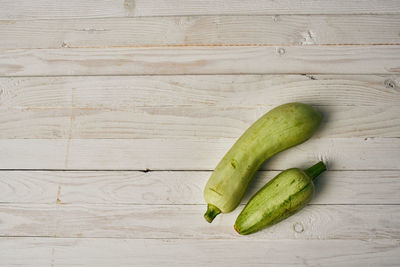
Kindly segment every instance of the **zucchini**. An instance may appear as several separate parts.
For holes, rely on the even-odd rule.
[[[233,210],[239,205],[248,186],[252,178],[263,162],[279,152],[291,147],[299,144],[309,139],[319,126],[323,116],[312,106],[300,103],[289,103],[277,107],[268,112],[255,122],[236,142],[219,163],[212,174],[207,183],[204,190],[204,199],[208,204],[208,208],[204,216],[207,221],[211,223],[214,218],[220,213],[227,213]]]
[[[289,169],[282,172],[270,181],[254,195],[239,215],[235,223],[234,228],[239,234],[246,235],[270,226],[292,215],[308,204],[314,193],[314,187],[313,180],[321,173],[327,169],[323,162],[319,162],[305,171],[295,168]]]

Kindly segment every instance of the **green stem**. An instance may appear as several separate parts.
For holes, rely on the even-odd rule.
[[[305,171],[306,174],[313,180],[319,175],[327,169],[325,164],[321,161],[316,164],[312,166],[306,170]]]
[[[216,216],[221,213],[221,210],[215,206],[211,204],[208,204],[208,207],[206,213],[204,215],[205,218],[210,224]]]

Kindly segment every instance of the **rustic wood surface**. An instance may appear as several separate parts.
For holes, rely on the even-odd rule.
[[[398,266],[400,258],[400,2],[396,0],[339,1],[319,0],[294,1],[250,0],[183,1],[147,0],[53,1],[0,0],[0,266],[300,266]],[[323,124],[313,138],[268,160],[257,173],[240,206],[231,213],[218,216],[211,225],[202,218],[205,208],[203,188],[216,164],[241,134],[260,116],[277,105],[294,101],[312,104],[324,114]],[[232,227],[239,212],[255,192],[282,170],[291,167],[305,168],[319,160],[325,160],[329,169],[316,180],[316,194],[310,204],[299,213],[276,225],[250,236],[239,236]]]
[[[290,74],[296,73],[307,74],[317,73],[322,74],[400,74],[400,45],[367,45],[357,46],[341,45],[333,46],[329,45],[311,46],[202,46],[168,47],[82,48],[32,49],[0,49],[0,76],[42,76],[85,75],[148,75],[161,74],[165,75],[178,74],[264,74],[268,73],[277,74],[285,73]]]
[[[184,4],[178,0],[154,0],[150,1],[146,0],[88,0],[84,1],[76,0],[72,0],[67,3],[61,0],[38,0],[34,3],[29,1],[2,0],[3,7],[0,12],[0,19],[26,20],[39,19],[74,18],[132,17],[143,16],[167,16],[190,15],[222,15],[241,14],[248,15],[271,14],[374,14],[396,14],[400,13],[400,8],[397,0],[370,0],[366,1],[352,0],[338,0],[334,2],[329,0],[282,1],[266,0],[217,0],[213,1],[205,0],[186,0]]]
[[[26,204],[30,203],[45,204],[120,204],[143,205],[157,204],[162,205],[177,204],[204,205],[202,193],[203,188],[212,171],[76,171],[2,171],[0,183],[0,203],[11,203]],[[321,205],[336,204],[341,205],[360,204],[369,205],[400,204],[400,194],[396,194],[400,189],[399,171],[331,171],[322,175],[322,179],[316,181],[316,194],[311,203]],[[241,203],[245,204],[253,194],[280,171],[259,171]],[[340,190],[340,198],[335,194]]]
[[[362,15],[358,16],[338,15],[317,15],[313,16],[295,15],[287,15],[273,16],[198,16],[158,17],[83,19],[32,20],[10,20],[0,24],[2,35],[0,42],[0,48],[27,48],[94,47],[153,46],[208,45],[294,45],[357,44],[400,44],[400,36],[397,32],[400,19],[398,15]],[[47,38],[38,38],[45,35]]]

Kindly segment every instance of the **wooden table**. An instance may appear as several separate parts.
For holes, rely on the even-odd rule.
[[[36,0],[0,0],[0,266],[49,266],[241,266],[269,265],[346,266],[399,266],[400,255],[400,0],[305,0],[301,1],[247,0],[182,1],[174,0]],[[210,225],[202,217],[206,207],[202,194],[205,183],[220,159],[240,135],[260,116],[278,104],[296,101],[312,104],[324,114],[323,126],[311,140],[276,156],[261,167],[244,199],[243,204],[263,185],[281,170],[292,167],[305,168],[321,159],[328,163],[329,171],[319,177],[316,194],[311,204],[296,215],[270,228],[250,236],[239,236],[232,227],[243,205],[230,214],[218,216]]]

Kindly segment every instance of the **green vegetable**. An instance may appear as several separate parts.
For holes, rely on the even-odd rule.
[[[219,163],[209,179],[204,191],[204,197],[209,206],[204,216],[209,223],[220,213],[227,213],[235,209],[239,204],[252,178],[263,162],[279,152],[303,142],[310,138],[320,124],[323,116],[314,108],[308,105],[300,103],[289,103],[274,108],[259,119],[240,137]]]
[[[323,162],[319,162],[305,171],[295,168],[289,169],[282,172],[270,181],[261,189],[256,193],[241,212],[236,221],[234,227],[239,234],[246,235],[270,226],[292,215],[304,207],[311,199],[314,193],[314,187],[313,180],[321,173],[327,169]]]

